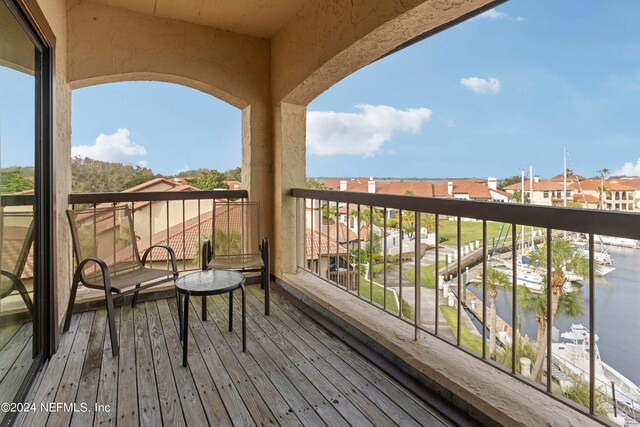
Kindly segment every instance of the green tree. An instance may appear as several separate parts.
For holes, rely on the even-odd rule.
[[[546,277],[544,283],[545,287],[540,295],[529,292],[521,293],[520,302],[523,309],[535,314],[538,328],[536,342],[536,358],[531,377],[540,383],[542,376],[543,362],[547,346],[547,325],[557,317],[578,317],[584,312],[582,293],[564,291],[563,287],[567,280],[565,272],[570,271],[585,278],[589,272],[589,262],[578,248],[569,241],[562,238],[554,238],[551,244],[551,259],[549,263],[551,270],[551,318],[547,319],[547,288]],[[530,255],[530,261],[546,268],[548,264],[545,247],[540,247]]]
[[[590,402],[590,388],[588,382],[584,381],[580,377],[576,377],[570,386],[561,390],[562,395],[587,408],[589,408]],[[607,412],[604,406],[605,398],[603,394],[596,388],[595,399],[595,413],[604,417],[607,417]]]
[[[242,173],[241,167],[236,167],[238,168],[231,169],[224,172],[225,178],[228,181],[241,181],[241,177]]]
[[[383,227],[384,221],[383,213],[380,209],[373,207],[370,214],[370,210],[368,206],[361,206],[360,213],[361,227],[363,223],[368,226],[373,222],[373,224],[379,227]],[[357,220],[358,214],[357,210],[351,210],[349,215]]]
[[[225,182],[225,175],[217,170],[210,170],[203,173],[196,178],[188,181],[190,185],[201,190],[228,189],[228,186]]]
[[[489,299],[489,330],[490,334],[489,339],[489,352],[492,360],[496,360],[496,341],[497,325],[496,306],[495,302],[497,297],[499,288],[510,290],[512,286],[511,280],[505,272],[492,268],[487,269],[486,287]],[[471,282],[472,286],[478,286],[479,284],[475,282]]]
[[[521,181],[521,177],[516,175],[517,176],[513,176],[500,180],[498,187],[498,189],[502,190],[506,187],[510,185],[515,184]]]
[[[597,171],[597,172],[600,177],[601,183],[601,184],[598,189],[600,202],[599,207],[600,209],[604,209],[604,204],[605,194],[609,193],[609,192],[605,187],[605,181],[606,177],[610,172],[611,171],[607,168],[603,168]]]
[[[22,167],[11,167],[9,168],[5,168],[0,171],[0,193],[5,194],[9,194],[34,189],[34,179],[26,177]]]
[[[319,181],[315,180],[317,179],[308,178],[305,184],[306,188],[311,189],[326,190],[327,186],[323,183]]]
[[[216,255],[238,255],[242,253],[242,236],[239,230],[230,230],[228,233],[226,230],[216,229],[215,232],[215,241],[213,241],[211,232],[202,236],[203,241],[208,240],[212,242],[215,245],[213,249]],[[197,253],[196,258],[199,258],[202,249],[200,242],[196,242],[197,247],[196,252]]]
[[[517,203],[521,203],[522,199],[522,195],[521,190],[515,190],[511,198],[511,200]],[[531,201],[529,192],[525,190],[524,199],[524,204],[531,204]]]
[[[76,193],[87,192],[119,192],[135,186],[150,180],[157,176],[148,168],[112,162],[105,162],[88,158],[76,157],[72,159],[71,169],[72,173],[72,192]]]

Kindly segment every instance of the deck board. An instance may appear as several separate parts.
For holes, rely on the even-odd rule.
[[[147,302],[145,306],[148,324],[156,382],[159,400],[161,417],[164,425],[177,426],[187,426],[183,415],[176,384],[171,367],[170,357],[167,348],[155,302]]]
[[[97,403],[110,409],[94,412],[94,425],[105,426],[112,426],[116,425],[116,414],[118,391],[118,371],[119,357],[113,357],[110,337],[108,329],[108,320],[105,325],[104,343],[98,388]],[[121,310],[117,306],[114,311],[114,317],[116,336],[120,336],[120,328]]]
[[[94,318],[94,312],[87,312],[82,313],[77,332],[69,355],[68,360],[55,397],[55,402],[75,402],[81,375]],[[55,411],[50,413],[46,425],[51,426],[69,425],[73,411],[62,411]]]
[[[79,405],[88,402],[95,402],[97,398],[98,386],[100,379],[100,371],[102,359],[104,340],[106,321],[106,310],[102,309],[95,312],[94,320],[89,339],[88,349],[81,375],[75,402]],[[94,417],[94,411],[88,412],[79,412],[72,415],[71,427],[80,427],[92,425]]]
[[[312,348],[329,361],[334,360],[340,367],[344,368],[343,363],[348,365],[354,370],[365,378],[396,405],[404,411],[420,424],[428,426],[443,425],[435,413],[429,416],[432,411],[427,404],[407,391],[377,368],[362,358],[358,356],[356,352],[307,316],[294,306],[288,303],[276,294],[272,303],[272,313],[284,323],[299,326],[291,329],[307,341]],[[263,305],[263,294],[252,289],[250,303],[254,298]],[[386,413],[403,417],[394,409]],[[334,354],[341,360],[337,362],[333,358]],[[368,388],[368,393],[378,393]],[[399,420],[394,417],[395,422]]]
[[[136,364],[138,396],[139,416],[140,425],[152,427],[157,426],[162,424],[162,420],[158,395],[158,389],[154,369],[148,325],[145,306],[139,303],[134,309],[134,320],[136,351]]]
[[[420,425],[385,395],[378,390],[365,378],[334,354],[330,352],[323,352],[322,344],[306,336],[302,327],[294,322],[289,329],[279,317],[274,315],[269,318],[269,324],[276,329],[312,363],[319,367],[332,382],[338,386],[342,393],[355,403],[374,425],[378,426],[399,424],[403,426],[415,426]],[[262,305],[254,295],[250,293],[249,300],[252,314],[261,309]],[[303,337],[308,338],[307,342]]]
[[[37,406],[42,402],[46,403],[55,402],[55,396],[59,386],[75,336],[77,331],[80,318],[80,314],[74,314],[70,324],[69,330],[62,335],[58,350],[54,356],[47,362],[43,376],[34,395],[34,402]],[[40,426],[45,424],[48,417],[48,413],[44,411],[34,411],[27,413],[22,424],[28,426],[36,425]]]
[[[249,351],[243,353],[241,347],[241,337],[235,334],[239,328],[239,321],[236,325],[234,332],[230,332],[226,329],[228,321],[226,316],[219,311],[208,307],[212,321],[204,322],[209,333],[209,337],[226,360],[225,366],[240,366],[247,377],[251,379],[258,392],[277,419],[277,423],[284,426],[300,426],[301,422],[293,412],[288,404],[271,382],[260,367],[262,363],[253,357]],[[199,313],[201,309],[199,301],[194,308],[195,312]]]
[[[139,425],[137,394],[136,367],[135,336],[134,330],[133,309],[128,305],[122,307],[120,326],[120,342],[129,344],[127,345],[120,345],[119,356],[119,362],[117,412],[117,424],[135,427]]]
[[[200,320],[200,300],[193,297],[190,313],[189,365],[183,368],[176,304],[173,298],[142,303],[133,308],[124,306],[115,310],[116,329],[120,340],[120,356],[112,357],[105,309],[73,315],[70,330],[62,335],[58,352],[48,363],[34,393],[36,402],[86,403],[92,410],[95,403],[110,406],[110,411],[83,413],[29,412],[22,425],[168,426],[223,425],[341,426],[346,425],[449,425],[431,406],[413,395],[283,298],[274,295],[270,317],[263,314],[263,293],[255,286],[249,286],[247,298],[247,352],[242,353],[239,291],[234,306],[234,331],[228,331],[228,296],[209,297],[209,320]],[[16,370],[22,365],[14,363],[6,377]],[[17,336],[19,329],[14,328],[5,335]],[[27,346],[23,344],[21,354]]]

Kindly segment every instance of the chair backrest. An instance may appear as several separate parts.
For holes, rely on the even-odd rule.
[[[0,258],[0,266],[3,271],[10,272],[18,278],[33,276],[33,262],[32,249],[35,230],[32,211],[6,211],[3,206],[0,216],[0,237],[1,241]]]
[[[220,200],[215,199],[213,204],[211,241],[212,243],[213,257],[245,255],[258,255],[260,251],[260,209],[259,202]]]
[[[75,210],[67,210],[67,216],[70,224],[74,253],[77,263],[88,258],[100,258],[108,265],[110,275],[116,275],[122,272],[143,268],[140,259],[131,211],[127,205],[113,207]],[[101,273],[96,263],[88,263],[82,272],[84,280]]]

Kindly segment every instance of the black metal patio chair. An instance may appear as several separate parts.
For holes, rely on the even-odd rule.
[[[64,332],[69,329],[73,308],[78,286],[81,282],[87,288],[103,290],[105,294],[112,351],[114,356],[118,355],[119,349],[115,325],[113,296],[122,298],[133,293],[132,308],[136,304],[139,292],[145,289],[171,281],[175,281],[178,275],[176,256],[172,248],[166,245],[152,245],[146,249],[141,259],[138,250],[131,209],[127,205],[105,208],[78,210],[67,210],[77,265],[74,274],[64,327]],[[152,250],[165,250],[171,263],[171,270],[159,268],[150,268],[145,265]]]
[[[270,251],[268,239],[264,238],[260,239],[260,211],[259,202],[219,200],[214,200],[212,216],[212,232],[210,238],[204,240],[202,250],[202,269],[224,269],[244,272],[260,272],[261,289],[265,290],[265,315],[269,315],[270,269]],[[202,300],[202,318],[206,320],[206,298]]]

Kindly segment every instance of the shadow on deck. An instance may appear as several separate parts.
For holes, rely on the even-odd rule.
[[[450,424],[434,408],[412,394],[279,295],[273,295],[270,316],[263,315],[263,294],[257,286],[248,286],[247,337],[247,353],[241,353],[240,304],[235,304],[234,332],[228,332],[226,296],[209,297],[209,321],[200,321],[200,298],[194,298],[190,318],[189,367],[181,367],[181,349],[177,328],[178,319],[175,299],[163,299],[115,309],[121,346],[119,357],[112,357],[109,338],[105,339],[106,313],[104,309],[75,314],[69,331],[63,334],[58,352],[49,362],[35,390],[34,402],[75,403],[75,411],[57,406],[57,412],[33,411],[24,418],[23,425],[115,425],[126,426],[191,425],[364,425],[441,426]]]

